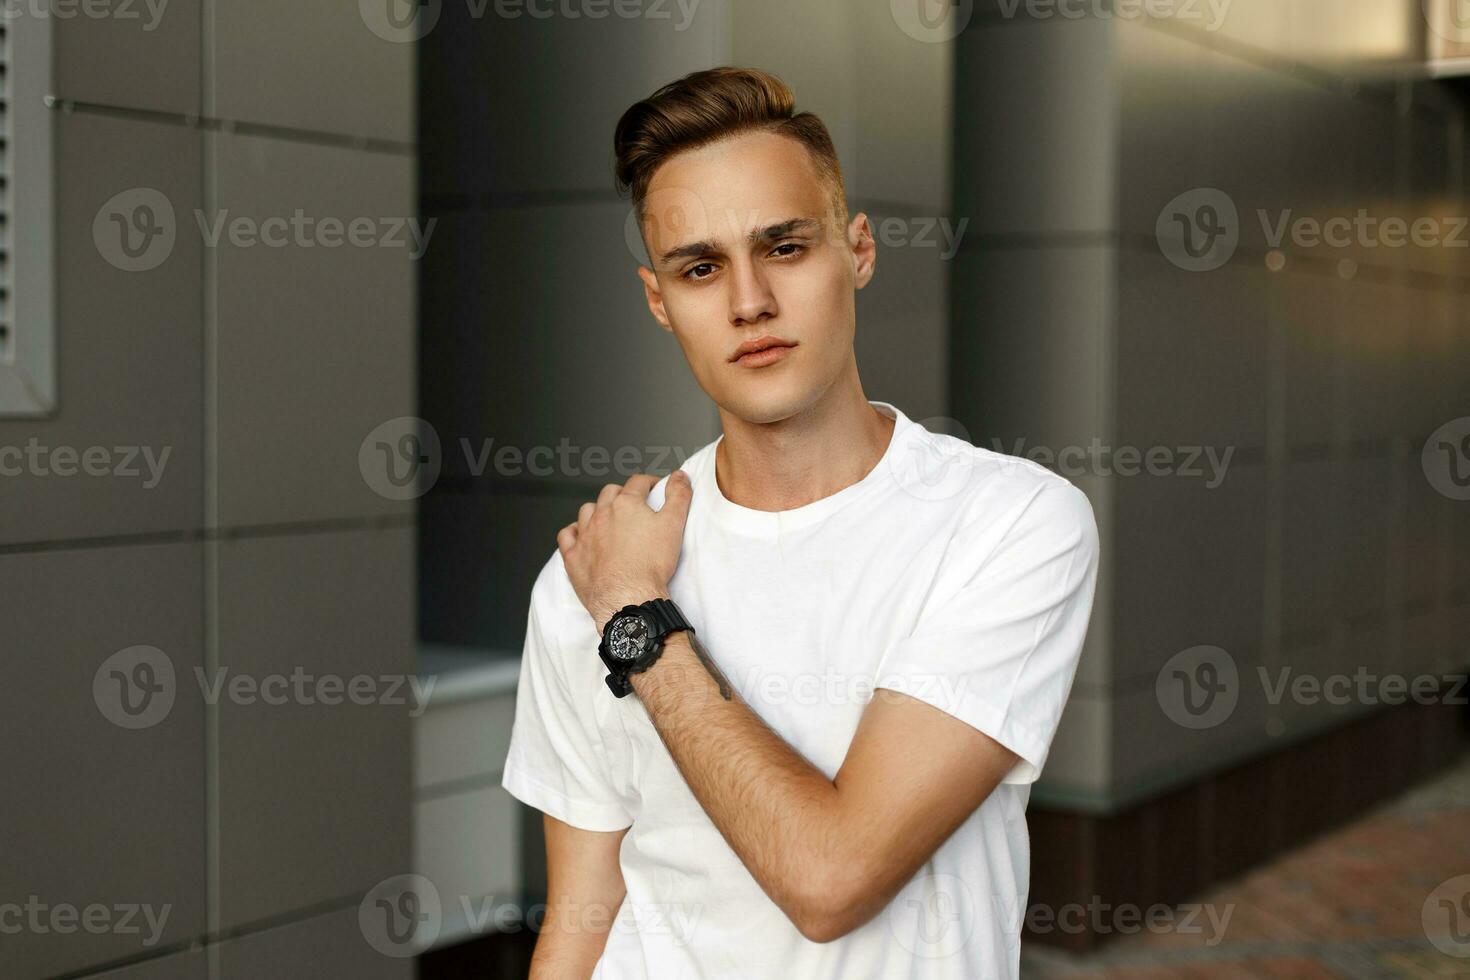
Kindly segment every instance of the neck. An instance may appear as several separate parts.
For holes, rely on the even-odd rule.
[[[716,449],[716,477],[721,493],[731,502],[754,510],[779,511],[800,507],[836,493],[862,480],[879,463],[891,440],[896,422],[870,405],[855,377],[852,385],[840,385],[803,410],[775,422],[750,422],[720,409],[724,435]]]

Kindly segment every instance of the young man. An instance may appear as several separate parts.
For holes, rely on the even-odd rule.
[[[718,407],[724,432],[665,480],[642,474],[608,486],[563,529],[534,586],[504,788],[545,814],[549,896],[531,975],[550,978],[991,978],[1015,976],[1030,869],[1024,810],[1068,696],[1090,612],[1097,567],[1097,531],[1085,495],[1043,468],[926,431],[892,404],[865,398],[854,357],[855,295],[875,274],[875,243],[865,214],[849,220],[839,166],[825,126],[809,113],[795,114],[790,90],[765,72],[726,68],[690,74],[630,108],[617,127],[618,176],[638,207],[652,268],[639,269],[652,317],[679,343],[698,382]]]

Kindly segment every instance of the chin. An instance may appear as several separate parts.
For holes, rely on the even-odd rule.
[[[799,413],[815,401],[820,392],[816,386],[798,379],[761,377],[760,372],[751,372],[753,376],[738,384],[728,386],[723,398],[715,400],[729,412],[748,422],[762,424],[781,421]]]

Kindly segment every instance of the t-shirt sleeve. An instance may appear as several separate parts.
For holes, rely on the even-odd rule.
[[[959,718],[1016,753],[1021,758],[1002,781],[1014,784],[1032,783],[1039,777],[1071,689],[1090,616],[1098,565],[1097,529],[1088,497],[1067,482],[1052,482],[1035,491],[997,541],[990,521],[973,521],[955,534],[914,633],[887,650],[874,684],[908,694]]]
[[[584,703],[589,685],[572,685],[565,674],[571,654],[582,652],[562,650],[558,628],[566,617],[581,610],[558,595],[571,584],[556,579],[566,574],[557,553],[544,567],[533,589],[519,677],[512,735],[502,775],[502,786],[518,800],[572,826],[591,831],[612,831],[631,826],[631,818],[609,780],[606,758],[591,704]],[[601,685],[600,661],[581,664]],[[586,657],[596,658],[595,651],[586,651]]]

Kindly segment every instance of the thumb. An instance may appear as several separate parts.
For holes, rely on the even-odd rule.
[[[659,513],[671,512],[682,525],[687,519],[692,498],[692,484],[686,471],[677,468],[669,477],[666,484],[664,504]]]

